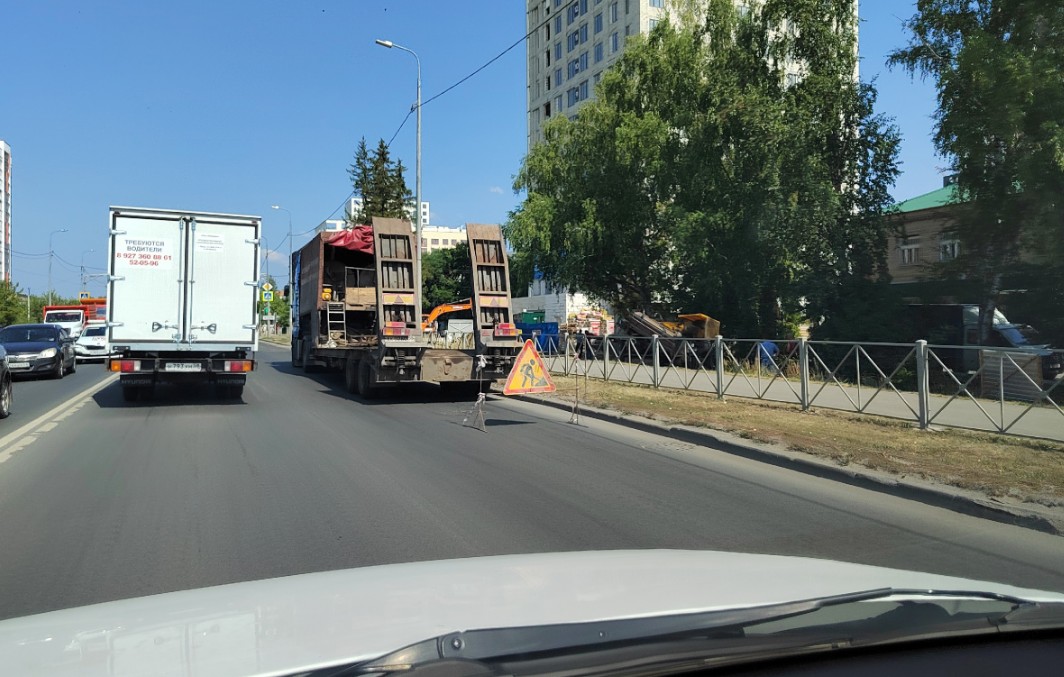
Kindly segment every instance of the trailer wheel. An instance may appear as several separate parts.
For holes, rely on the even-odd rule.
[[[316,373],[318,370],[318,366],[314,364],[310,355],[311,351],[311,343],[309,339],[302,341],[303,347],[301,365],[305,373]]]
[[[359,393],[359,373],[361,361],[353,356],[349,356],[346,360],[344,366],[344,379],[346,390],[351,393]]]
[[[371,366],[369,360],[362,359],[358,361],[357,381],[356,386],[358,395],[367,400],[376,398],[379,393],[379,388],[374,385],[374,379]]]

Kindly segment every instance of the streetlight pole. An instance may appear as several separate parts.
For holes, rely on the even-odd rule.
[[[49,252],[48,275],[48,287],[49,305],[53,304],[52,277],[52,264],[54,256],[53,238],[55,234],[69,232],[69,229],[58,229],[51,232],[49,236]]]
[[[415,226],[416,239],[414,280],[416,292],[416,316],[419,327],[422,317],[422,224],[421,203],[422,205],[421,180],[422,151],[421,146],[422,127],[421,110],[421,65],[419,57],[413,50],[387,40],[376,39],[375,43],[383,47],[399,49],[412,55],[417,63],[416,118],[415,203]]]
[[[82,291],[84,291],[87,284],[87,280],[85,270],[84,259],[86,254],[90,253],[94,253],[95,249],[90,249],[82,253],[81,259],[81,263],[80,267],[81,277]]]
[[[293,253],[292,216],[290,210],[278,205],[271,205],[271,209],[287,212],[288,220],[288,235],[287,237],[289,246],[288,267],[288,280],[289,294],[287,299],[289,307],[289,317],[288,326],[289,336],[291,336],[292,321],[294,310],[292,306],[291,299],[293,293],[295,289],[295,282],[293,279],[293,270],[292,257]]]

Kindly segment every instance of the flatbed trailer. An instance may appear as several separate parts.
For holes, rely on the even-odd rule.
[[[320,233],[293,255],[293,308],[297,308],[293,323],[292,364],[309,371],[321,368],[343,371],[346,389],[368,399],[377,396],[384,387],[427,382],[461,392],[485,389],[491,381],[506,377],[520,348],[520,337],[511,320],[508,268],[500,227],[471,224],[467,227],[475,294],[473,298],[474,332],[468,347],[445,346],[422,328],[418,292],[414,287],[415,239],[408,221],[375,217],[372,224],[334,233]]]

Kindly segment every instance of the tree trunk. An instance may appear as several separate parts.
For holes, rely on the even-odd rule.
[[[987,297],[984,301],[980,318],[980,343],[984,345],[988,344],[989,338],[993,329],[993,319],[996,308],[996,301],[1001,289],[1002,275],[1000,272],[995,272],[992,278],[989,291]]]

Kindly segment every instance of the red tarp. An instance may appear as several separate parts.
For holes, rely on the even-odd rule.
[[[364,225],[358,225],[349,230],[345,230],[334,233],[323,233],[323,241],[331,246],[367,253],[372,255],[374,251],[373,232],[372,226]]]

